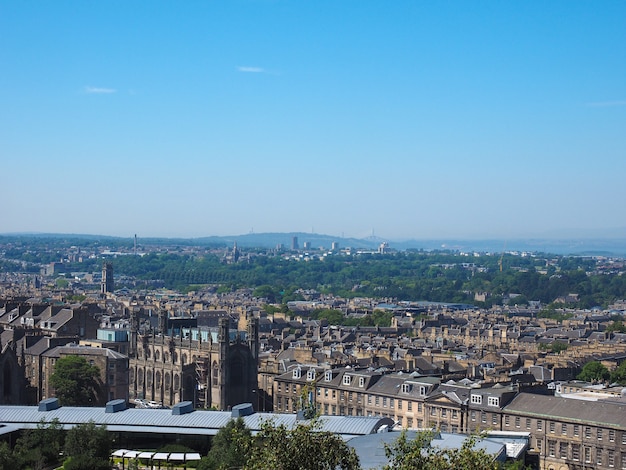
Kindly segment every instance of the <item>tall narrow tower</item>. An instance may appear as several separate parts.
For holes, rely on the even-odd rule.
[[[101,291],[101,295],[106,297],[106,294],[114,291],[113,270],[113,265],[108,262],[104,262],[102,272]]]

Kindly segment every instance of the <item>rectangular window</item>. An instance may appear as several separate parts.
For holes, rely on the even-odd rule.
[[[543,421],[541,420],[537,420],[536,425],[537,423],[537,431],[542,431],[543,423]]]
[[[496,413],[492,413],[492,425],[497,425],[498,423],[498,415]]]
[[[408,428],[412,428],[413,426],[413,419],[411,418],[407,418],[407,426]]]
[[[471,403],[474,404],[482,404],[482,395],[471,394]]]
[[[418,409],[417,411],[421,413],[423,408],[422,405],[422,404],[420,401],[418,404]]]
[[[590,439],[591,437],[591,427],[587,426],[585,428],[585,438]]]
[[[520,428],[521,424],[520,421],[520,417],[516,417],[515,420],[515,426],[516,428]]]
[[[401,389],[402,393],[409,393],[411,389],[411,385],[407,383],[403,383]]]
[[[550,433],[555,433],[555,422],[552,422],[552,420],[549,424],[549,429]]]
[[[443,408],[441,410],[441,415],[442,417],[446,417],[447,415],[447,409]]]
[[[380,398],[381,397],[377,396],[375,398],[375,405],[378,406],[380,405]]]
[[[350,375],[345,374],[343,378],[343,384],[346,385],[350,385],[351,379]]]
[[[556,450],[556,441],[551,440],[549,441],[548,442],[548,454],[549,456],[553,457],[557,454],[555,454]]]
[[[572,444],[572,459],[576,461],[579,461],[580,459],[580,444]]]
[[[622,470],[626,470],[626,452],[622,452],[621,455],[621,468]]]
[[[507,414],[507,416],[505,416],[505,426],[508,427],[509,427],[510,423],[510,418]]]
[[[614,467],[615,465],[615,458],[614,451],[612,450],[608,450],[607,454],[608,466],[610,467]]]
[[[567,426],[566,424],[562,424],[561,427],[561,434],[563,435],[567,435]]]
[[[573,428],[573,432],[575,437],[578,437],[579,435],[579,425],[574,425]]]
[[[598,440],[602,440],[603,436],[603,430],[599,428],[598,430],[597,428],[597,438]]]
[[[485,412],[481,412],[481,421],[482,423],[486,423],[487,421],[487,414]]]
[[[526,420],[526,429],[529,430],[531,429],[531,420],[532,419],[528,418]]]
[[[336,405],[332,405],[332,415],[336,415]]]
[[[611,430],[613,429],[609,430],[609,440],[610,442],[614,442],[615,440],[615,430]]]
[[[348,395],[349,401],[352,401],[353,399],[353,392],[349,392]]]
[[[387,397],[383,397],[382,403],[383,405],[383,407],[387,407]]]
[[[602,464],[602,452],[600,449],[596,449],[596,465],[601,466]]]
[[[567,442],[560,442],[559,445],[559,457],[562,459],[567,459],[567,454],[568,446]]]
[[[488,405],[491,406],[499,406],[499,397],[488,397]]]
[[[345,398],[345,393],[342,389],[340,392],[340,400],[344,400]]]
[[[390,398],[390,408],[392,408],[393,410],[394,406],[394,399],[392,398]]]
[[[436,416],[436,408],[432,407],[430,410],[430,415],[432,416]]]
[[[457,419],[458,417],[458,412],[457,410],[453,410],[452,413],[452,417],[453,419]]]
[[[543,441],[541,439],[537,439],[536,444],[536,448],[541,455],[542,449],[542,445]]]
[[[364,377],[360,377],[359,380],[359,387],[364,387],[365,382],[365,378]]]
[[[407,409],[408,411],[412,411],[412,402],[408,401],[410,402],[407,402]]]
[[[476,421],[476,411],[472,410],[470,413],[471,419],[471,421]]]
[[[584,459],[586,463],[591,463],[591,448],[589,447],[584,447]]]
[[[398,405],[397,405],[399,410],[402,410],[402,400],[398,400]]]
[[[626,432],[622,432],[622,437],[621,439],[622,445],[626,445]]]

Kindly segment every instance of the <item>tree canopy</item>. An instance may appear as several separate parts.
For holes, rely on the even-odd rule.
[[[601,363],[596,361],[592,361],[584,365],[581,372],[577,377],[580,380],[591,382],[595,382],[608,380],[610,376],[610,373],[606,367]]]
[[[246,427],[242,418],[238,418],[235,420],[230,420],[225,427],[221,428],[213,439],[210,451],[206,457],[202,459],[197,470],[204,470],[240,468],[244,466],[252,448],[253,438],[250,430]]]
[[[85,358],[75,355],[70,355],[57,360],[53,374],[50,377],[50,383],[55,390],[57,396],[62,404],[66,406],[93,406],[98,400],[98,396],[100,391],[99,382],[100,372],[97,366],[89,364]]]
[[[402,432],[399,437],[393,444],[385,446],[385,452],[390,463],[382,468],[386,470],[500,470],[500,463],[496,461],[493,456],[489,454],[483,449],[476,449],[475,445],[480,437],[474,435],[470,436],[465,440],[460,448],[442,448],[432,445],[434,434],[428,431],[417,433],[415,439],[409,439],[406,432]]]
[[[270,421],[264,423],[260,432],[257,436],[257,442],[244,468],[250,470],[272,469],[281,470],[334,470],[338,468],[345,470],[356,470],[360,468],[358,457],[355,451],[351,448],[336,434],[319,430],[319,421],[314,420],[297,425],[293,430],[283,425],[276,425]]]

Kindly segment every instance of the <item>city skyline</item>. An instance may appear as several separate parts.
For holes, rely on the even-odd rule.
[[[253,1],[168,3],[84,2],[27,3],[9,0],[0,5],[0,23],[4,48],[0,49],[0,148],[5,188],[0,211],[0,232],[87,233],[100,235],[186,238],[274,232],[313,232],[361,239],[374,233],[387,239],[576,237],[625,235],[626,112],[625,3],[616,1],[506,4],[439,2],[313,2]]]

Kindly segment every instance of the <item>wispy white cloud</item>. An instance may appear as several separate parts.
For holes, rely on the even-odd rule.
[[[238,72],[251,73],[262,73],[266,72],[264,68],[259,67],[247,66],[241,66],[237,67]]]
[[[587,103],[587,106],[596,107],[609,107],[622,106],[626,106],[626,100],[612,100],[614,101],[594,102]]]
[[[86,86],[84,88],[85,93],[92,94],[110,94],[115,93],[118,91],[116,89],[100,87]]]

